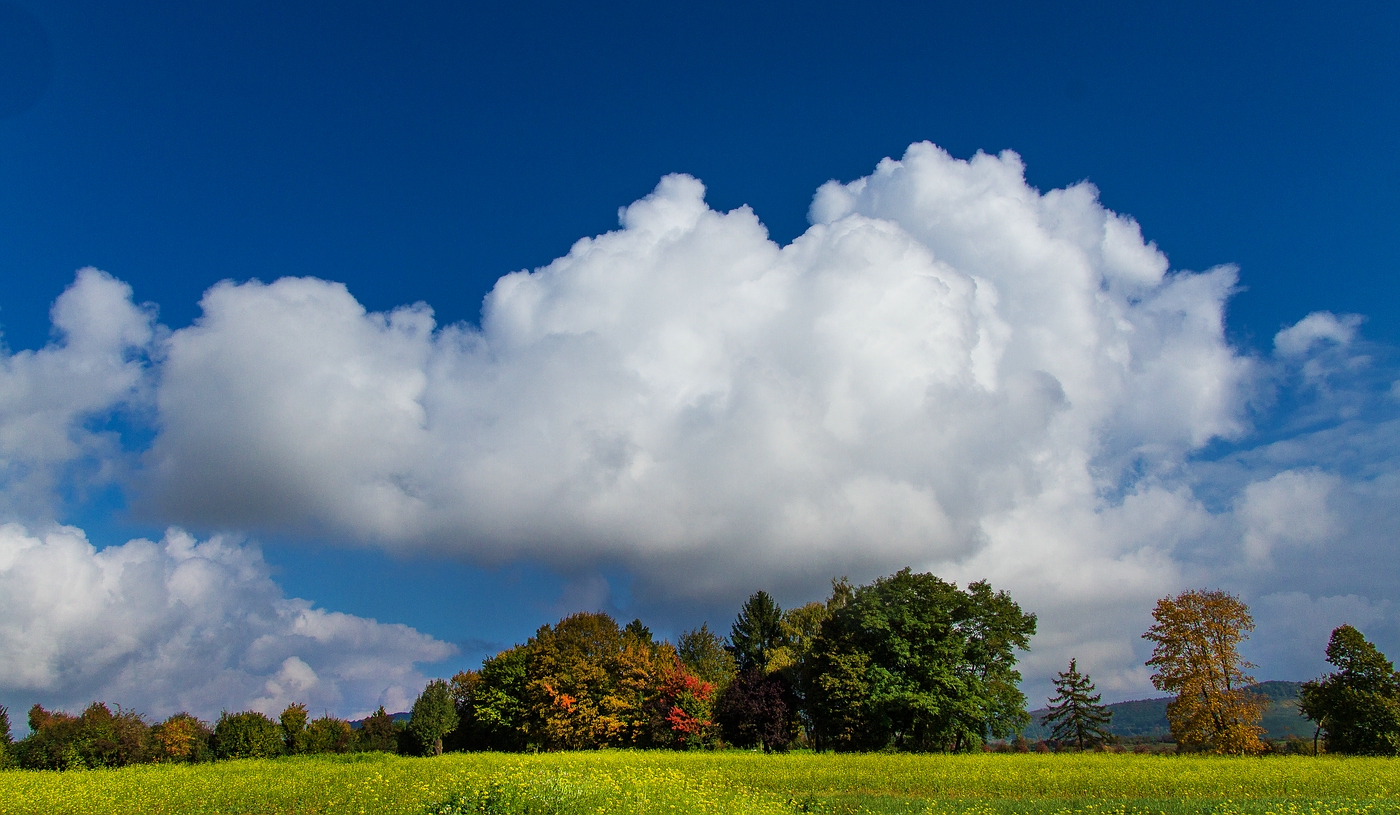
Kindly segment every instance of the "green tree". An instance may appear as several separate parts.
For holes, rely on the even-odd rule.
[[[352,746],[357,752],[394,752],[398,749],[399,729],[392,717],[381,704],[376,712],[362,721],[361,726],[355,733]]]
[[[529,742],[529,705],[527,699],[527,663],[529,648],[518,644],[483,661],[481,671],[464,671],[453,678],[452,691],[461,721],[453,744],[457,749],[514,751],[525,750]]]
[[[1016,650],[1025,650],[1037,624],[1034,615],[1025,613],[1003,592],[994,592],[984,583],[975,583],[965,592],[931,574],[915,574],[908,568],[851,591],[846,584],[835,585],[828,614],[804,664],[806,706],[817,745],[833,749],[967,750],[992,737],[1006,737],[1029,720],[1017,685]]]
[[[213,739],[215,756],[222,759],[275,757],[283,753],[284,747],[283,735],[280,726],[264,714],[254,711],[248,711],[232,714],[224,711],[215,726]]]
[[[308,723],[304,739],[304,752],[311,754],[344,753],[350,748],[352,737],[352,730],[348,722],[327,714]]]
[[[287,706],[280,715],[279,719],[285,751],[288,755],[299,755],[307,752],[307,734],[308,710],[305,704],[299,703],[292,703]]]
[[[1076,660],[1072,658],[1067,672],[1059,672],[1054,683],[1056,695],[1049,700],[1047,715],[1043,716],[1042,724],[1050,726],[1052,738],[1064,742],[1073,742],[1081,752],[1086,746],[1102,742],[1110,737],[1105,728],[1111,720],[1112,712],[1104,705],[1100,704],[1101,694],[1095,692],[1095,687],[1089,676],[1078,671]]]
[[[1343,625],[1333,631],[1326,649],[1327,661],[1339,670],[1323,678],[1304,683],[1300,693],[1299,711],[1317,724],[1327,751],[1342,754],[1400,756],[1400,677],[1389,660],[1353,626]]]
[[[1267,701],[1246,689],[1255,680],[1245,672],[1253,666],[1240,656],[1236,647],[1255,627],[1247,606],[1236,597],[1222,591],[1193,590],[1159,600],[1153,612],[1154,625],[1142,636],[1154,643],[1153,655],[1146,664],[1157,669],[1151,680],[1156,688],[1177,695],[1166,710],[1173,737],[1183,751],[1206,751],[1227,754],[1251,754],[1263,751],[1261,719]]]
[[[443,751],[443,738],[458,726],[458,717],[447,682],[439,678],[429,682],[412,706],[408,729],[423,747],[426,754],[441,755]]]
[[[731,628],[730,638],[730,649],[739,672],[752,670],[767,671],[770,652],[786,644],[783,627],[783,613],[781,608],[767,592],[761,590],[748,597]]]
[[[94,702],[79,715],[78,749],[85,766],[92,768],[114,768],[148,761],[153,753],[149,725],[135,712],[118,707],[114,713],[105,703]]]
[[[676,648],[678,656],[688,669],[701,679],[713,685],[717,693],[722,692],[736,674],[736,666],[733,656],[726,648],[724,640],[709,629],[703,622],[700,628],[685,632],[679,638]]]

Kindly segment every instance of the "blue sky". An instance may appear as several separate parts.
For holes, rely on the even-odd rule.
[[[105,402],[83,383],[9,386],[2,507],[33,542],[58,523],[80,527],[97,550],[164,538],[171,575],[169,526],[230,547],[226,567],[260,548],[246,596],[413,627],[417,645],[395,654],[418,667],[355,684],[357,650],[342,665],[287,640],[277,658],[227,651],[242,679],[181,700],[190,706],[270,705],[298,691],[350,715],[428,676],[449,673],[575,609],[597,607],[642,616],[668,635],[702,622],[727,629],[737,598],[766,587],[791,604],[817,598],[832,575],[871,577],[907,565],[1008,585],[1043,622],[1025,672],[1033,698],[1073,651],[1117,699],[1146,693],[1139,632],[1153,596],[1216,579],[1257,607],[1260,675],[1295,680],[1321,671],[1319,632],[1346,619],[1399,648],[1392,546],[1396,360],[1400,329],[1393,247],[1400,213],[1400,62],[1394,58],[1400,15],[1394,4],[882,4],[364,4],[55,3],[0,2],[0,324],[12,383],[41,349],[68,348],[49,311],[69,286],[119,326],[91,341],[123,358]],[[816,532],[796,532],[712,486],[759,462],[700,451],[753,449],[749,424],[617,412],[612,374],[681,328],[710,354],[736,349],[805,383],[832,382],[837,356],[795,362],[776,350],[838,314],[727,328],[737,305],[687,311],[675,298],[731,297],[743,287],[715,270],[760,262],[808,231],[821,185],[878,176],[877,163],[927,140],[954,163],[911,153],[887,189],[938,189],[954,177],[1016,200],[1089,181],[1099,197],[1044,218],[1132,218],[1177,273],[1234,264],[1239,280],[1176,290],[1182,316],[1225,309],[1219,337],[1184,357],[1170,356],[1213,324],[1134,322],[1128,346],[1155,331],[1176,378],[1114,386],[1070,362],[1025,363],[1059,388],[1063,415],[1144,387],[1099,412],[1026,431],[1025,443],[1084,466],[1073,478],[1038,470],[1017,485],[959,494],[954,483],[991,484],[1021,462],[990,440],[1021,432],[959,425],[940,462],[901,463],[889,448],[894,419],[868,403],[824,422],[842,453],[790,460],[763,476],[785,506],[815,506]],[[390,395],[401,387],[432,437],[415,459],[363,403],[365,443],[294,451],[283,443],[332,416],[266,383],[252,336],[306,363],[365,342]],[[93,658],[90,641],[15,605],[5,612],[36,638],[53,629],[53,671],[0,678],[0,703],[68,703],[136,688],[179,625],[167,620],[118,658]],[[963,280],[1000,293],[996,325],[1074,343],[1075,326],[1011,311],[1020,284],[978,267],[977,250],[1019,231],[943,233],[928,225],[978,207],[976,196],[935,211],[858,191],[828,214],[892,223]],[[525,426],[590,427],[588,461],[685,462],[684,477],[645,483],[666,517],[632,516],[597,495],[570,504],[578,480],[545,489],[558,462],[528,442]],[[619,209],[650,196],[616,241],[534,280],[533,324],[601,338],[619,355],[606,363],[582,346],[551,356],[512,321],[525,310],[496,281],[564,258],[578,240],[619,229]],[[741,219],[715,220],[710,237],[666,261],[638,237],[677,211],[703,226],[691,187],[657,183],[672,172],[699,178],[713,213],[748,206],[772,239],[771,251]],[[370,499],[296,486],[363,466],[429,509],[345,521]],[[1052,591],[1021,587],[1040,562],[1001,540],[1068,540],[1055,557],[1084,566]],[[541,505],[453,509],[453,491],[494,478]],[[707,377],[664,355],[639,373],[671,395],[706,391]],[[215,284],[316,277],[345,287],[226,287],[226,322],[216,323],[200,301]],[[373,314],[425,302],[388,333],[343,333],[355,302]],[[903,325],[893,344],[926,334],[929,311],[876,316],[851,331]],[[219,420],[215,408],[243,400],[307,411],[283,428],[275,411]],[[643,323],[589,311],[612,295],[669,322]],[[1080,511],[1045,508],[1075,477],[1092,483]],[[931,500],[906,504],[861,492],[876,476]],[[1078,580],[1136,586],[1077,607]],[[1155,277],[1120,295],[1129,312],[1167,289]],[[868,249],[869,284],[896,288],[881,251]],[[692,282],[665,296],[636,281],[668,273]],[[71,561],[34,561],[33,570],[96,568],[70,546]],[[501,291],[499,330],[482,325],[483,297]],[[1010,149],[1021,158],[1024,186],[1011,164],[966,163]],[[847,505],[794,473],[826,472]],[[1096,561],[1169,577],[1139,585]],[[768,426],[800,432],[793,405],[767,394],[788,418]],[[37,416],[73,449],[42,448]],[[654,436],[594,426],[626,415]],[[1127,621],[1121,631],[1093,628],[1107,608]],[[1267,507],[1303,507],[1304,519],[1277,521]],[[643,277],[596,281],[633,263]],[[458,471],[426,457],[468,456]],[[1061,273],[1027,260],[1026,276]],[[719,392],[739,393],[737,366]],[[110,275],[80,284],[84,266]],[[257,466],[281,473],[255,485]]]

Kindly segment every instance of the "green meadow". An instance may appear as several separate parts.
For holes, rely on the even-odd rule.
[[[636,815],[647,813],[962,813],[977,815],[1000,813],[1191,813],[1309,815],[1400,812],[1400,759],[1325,757],[1202,757],[1117,754],[991,754],[955,755],[692,753],[604,751],[531,755],[452,754],[430,759],[374,754],[230,761],[206,764],[140,765],[119,769],[54,772],[12,770],[0,772],[0,813],[221,813],[454,815],[458,813]]]

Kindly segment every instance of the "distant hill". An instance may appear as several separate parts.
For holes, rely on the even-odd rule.
[[[1253,685],[1250,689],[1269,698],[1270,702],[1261,722],[1266,731],[1266,739],[1281,740],[1290,736],[1311,739],[1316,726],[1298,712],[1297,705],[1300,682],[1268,681]],[[1155,739],[1169,736],[1169,727],[1166,718],[1166,707],[1171,697],[1113,703],[1106,707],[1113,713],[1108,731],[1122,738]],[[1031,712],[1032,724],[1022,731],[1025,738],[1033,741],[1049,738],[1049,729],[1040,724],[1048,709],[1042,708]]]
[[[408,722],[411,717],[411,712],[398,712],[389,715],[394,722]],[[365,719],[355,720],[350,721],[350,725],[352,729],[360,729],[363,725]]]

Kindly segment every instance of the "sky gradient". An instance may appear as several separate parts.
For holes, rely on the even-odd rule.
[[[602,608],[672,635],[703,622],[726,631],[740,599],[762,587],[789,605],[819,598],[834,575],[865,580],[909,564],[962,582],[987,577],[1041,616],[1041,631],[1023,664],[1032,708],[1071,655],[1113,700],[1150,694],[1140,635],[1155,597],[1203,584],[1242,593],[1260,622],[1250,646],[1262,679],[1314,677],[1329,627],[1351,621],[1389,652],[1400,647],[1395,569],[1400,319],[1393,244],[1400,227],[1399,13],[1392,4],[1177,4],[1153,11],[1108,4],[712,4],[696,5],[245,4],[220,10],[172,3],[0,4],[0,512],[4,635],[0,704],[116,702],[156,714],[308,701],[347,716],[410,700],[425,676],[449,675],[569,612]]]

